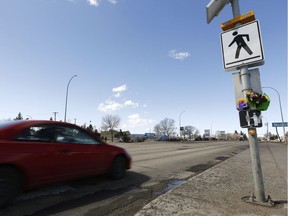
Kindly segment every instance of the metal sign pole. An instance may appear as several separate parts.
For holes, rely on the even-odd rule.
[[[262,174],[261,163],[259,151],[259,147],[257,137],[257,133],[256,128],[249,128],[248,131],[249,142],[251,155],[252,169],[256,199],[259,202],[265,202],[265,196],[263,179]],[[242,81],[244,98],[246,97],[246,93],[250,90],[251,90],[250,79],[249,75],[250,76],[247,65],[245,66],[240,69],[241,82]],[[233,14],[234,18],[241,15],[240,14],[239,1],[237,0],[232,0],[231,2]],[[255,134],[254,134],[250,132],[255,131]]]

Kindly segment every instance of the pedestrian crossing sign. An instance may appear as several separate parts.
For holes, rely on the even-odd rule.
[[[224,71],[231,71],[239,69],[244,66],[253,67],[265,64],[264,63],[264,53],[262,45],[262,41],[260,32],[259,21],[255,19],[255,21],[242,25],[221,33],[221,40],[222,52],[224,67]]]
[[[239,112],[240,124],[241,127],[244,128],[262,127],[263,126],[262,119],[261,111],[253,110],[249,110],[251,111],[241,111]]]

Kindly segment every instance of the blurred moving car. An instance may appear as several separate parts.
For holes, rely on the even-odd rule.
[[[91,175],[107,174],[115,179],[120,179],[125,175],[125,171],[131,167],[131,158],[125,149],[105,143],[97,136],[80,127],[68,123],[51,121],[29,120],[17,120],[0,124],[0,206],[5,206],[14,200],[14,198],[24,190],[36,187],[40,185],[73,179]]]

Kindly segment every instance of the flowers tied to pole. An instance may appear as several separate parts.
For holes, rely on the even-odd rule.
[[[248,104],[248,100],[243,98],[241,98],[238,100],[237,101],[236,105],[237,103],[237,108],[239,111],[243,111],[251,109],[250,108]]]
[[[253,91],[249,91],[246,95],[246,98],[241,98],[237,100],[236,104],[239,111],[255,110],[262,111],[266,111],[268,108],[270,103],[270,99],[268,95],[264,93],[263,94],[259,94],[259,93]]]
[[[254,110],[262,111],[266,111],[268,108],[270,103],[270,99],[268,95],[264,93],[263,94],[259,94],[259,93],[252,91],[248,91],[250,92],[247,92],[246,96],[248,103],[249,107]]]

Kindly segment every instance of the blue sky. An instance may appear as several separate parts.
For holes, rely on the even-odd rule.
[[[69,79],[76,74],[70,83],[67,114],[67,120],[78,124],[91,123],[100,129],[102,117],[107,114],[119,115],[121,119],[121,129],[137,133],[152,132],[156,123],[167,117],[175,120],[178,128],[180,113],[182,126],[193,125],[203,133],[205,129],[212,129],[212,133],[220,129],[227,132],[246,131],[240,127],[239,119],[235,104],[232,72],[224,72],[222,58],[220,39],[221,29],[220,24],[232,19],[232,10],[229,4],[223,10],[209,25],[206,21],[206,6],[210,0],[89,0],[1,0],[0,5],[0,60],[0,97],[2,102],[0,108],[0,119],[15,118],[19,111],[25,118],[48,119],[54,116],[52,112],[57,112],[57,120],[64,120],[66,90]],[[286,0],[269,1],[255,0],[251,1],[239,0],[241,14],[253,10],[260,24],[266,63],[260,68],[262,86],[270,86],[278,90],[281,96],[284,118],[287,122],[287,4]],[[271,98],[270,108],[262,113],[265,122],[269,121],[269,129],[274,133],[271,123],[281,121],[277,93],[270,89],[264,90]],[[265,133],[266,127],[257,130],[260,135]]]

